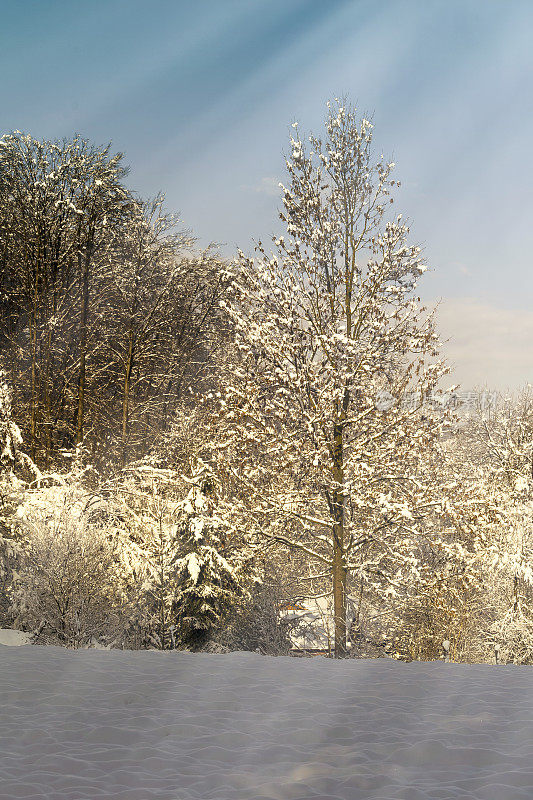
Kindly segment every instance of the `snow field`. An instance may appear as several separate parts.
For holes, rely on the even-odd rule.
[[[249,653],[221,655],[146,651],[74,651],[51,647],[0,645],[0,797],[4,800],[100,800],[310,800],[315,797],[330,800],[524,800],[533,796],[533,671],[527,667],[419,663],[405,664],[387,660],[348,660],[269,658]]]

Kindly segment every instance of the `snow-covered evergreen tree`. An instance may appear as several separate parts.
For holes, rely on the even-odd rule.
[[[215,488],[213,477],[202,469],[193,478],[193,483],[181,510],[179,525],[182,544],[182,554],[175,562],[177,591],[175,608],[182,643],[194,650],[200,649],[206,645],[214,631],[222,626],[226,616],[237,600],[247,594],[246,585],[250,577],[248,553],[239,548],[235,550],[231,541],[233,532],[226,527],[222,519],[217,515],[214,498]]]
[[[226,613],[237,600],[245,597],[247,582],[252,579],[253,550],[242,530],[238,530],[230,520],[204,464],[191,469],[182,464],[189,477],[180,470],[155,466],[145,461],[127,470],[123,478],[109,488],[109,512],[114,521],[114,537],[120,552],[120,562],[117,566],[117,578],[129,591],[135,606],[132,616],[133,639],[136,645],[168,649],[183,646],[195,648],[202,646],[222,624]],[[191,456],[191,464],[198,460]]]

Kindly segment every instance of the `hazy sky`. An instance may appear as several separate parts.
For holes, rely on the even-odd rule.
[[[529,161],[533,136],[533,0],[149,0],[25,0],[0,0],[0,132],[20,129],[39,138],[61,138],[78,132],[97,143],[113,142],[114,149],[124,151],[131,168],[129,182],[143,197],[165,190],[169,205],[204,242],[223,242],[227,253],[280,230],[276,211],[280,204],[277,183],[284,176],[283,159],[290,123],[299,119],[302,132],[321,128],[327,98],[345,94],[374,121],[376,148],[394,159],[402,185],[396,208],[411,220],[413,238],[424,246],[431,269],[419,286],[425,299],[440,300],[442,336],[454,338],[444,348],[457,366],[453,378],[464,386],[517,387],[533,380],[533,280],[531,269],[533,246],[533,171]]]

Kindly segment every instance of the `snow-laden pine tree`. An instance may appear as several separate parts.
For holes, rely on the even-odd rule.
[[[247,587],[254,577],[253,562],[254,551],[242,530],[237,532],[219,498],[215,481],[196,457],[191,456],[192,468],[182,462],[183,469],[158,467],[145,461],[129,468],[122,479],[109,486],[107,510],[110,528],[114,527],[113,538],[120,554],[117,564],[117,582],[126,588],[132,602],[131,637],[134,646],[149,646],[167,650],[182,646],[200,648],[222,624],[227,611],[247,595]]]
[[[213,633],[222,626],[230,610],[239,600],[248,595],[247,586],[250,582],[251,574],[250,563],[252,554],[248,548],[235,547],[234,532],[225,525],[223,519],[217,515],[214,496],[216,489],[213,477],[204,469],[199,469],[193,477],[191,488],[182,506],[179,524],[181,544],[181,555],[175,562],[176,595],[175,612],[181,640],[184,645],[194,650],[202,649],[208,642]]]
[[[234,325],[237,354],[229,362],[218,392],[204,401],[212,420],[205,447],[227,484],[233,483],[240,508],[246,506],[271,539],[297,549],[318,567],[310,577],[326,594],[333,592],[336,656],[346,653],[346,610],[350,585],[391,592],[403,580],[417,581],[421,539],[431,541],[430,515],[438,513],[440,501],[435,497],[433,459],[442,419],[423,403],[445,371],[437,352],[438,343],[431,316],[427,316],[416,293],[417,280],[426,269],[419,247],[409,244],[409,229],[400,217],[386,214],[395,182],[391,177],[394,164],[372,154],[372,124],[365,118],[359,119],[354,110],[337,101],[329,104],[324,137],[302,138],[295,122],[287,158],[288,186],[282,186],[284,207],[280,215],[288,234],[275,239],[272,255],[259,243],[257,258],[249,258],[241,252],[234,272],[233,292],[224,305]]]

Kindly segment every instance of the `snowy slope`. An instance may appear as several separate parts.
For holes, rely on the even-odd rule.
[[[2,800],[48,798],[55,800],[119,800],[230,800],[293,800],[315,798],[362,800],[465,800],[511,800],[533,797],[533,670],[528,667],[499,667],[428,663],[403,664],[390,660],[348,660],[268,658],[248,653],[216,655],[171,652],[71,651],[49,647],[0,647],[0,796]]]

